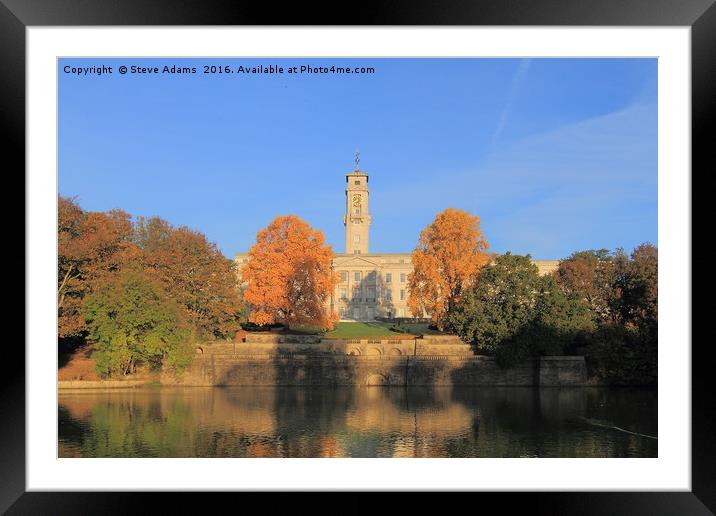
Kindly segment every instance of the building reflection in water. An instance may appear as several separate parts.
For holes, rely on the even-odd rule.
[[[608,457],[657,456],[657,440],[612,429],[609,425],[656,437],[656,391],[627,389],[565,388],[418,388],[356,387],[313,388],[286,387],[166,388],[61,392],[59,399],[59,456],[70,457],[525,457]]]

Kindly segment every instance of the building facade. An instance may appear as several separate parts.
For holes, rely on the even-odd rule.
[[[345,226],[345,253],[335,255],[332,266],[338,275],[338,283],[329,304],[342,320],[369,321],[379,317],[393,318],[412,317],[407,305],[408,293],[408,276],[412,271],[411,253],[391,254],[370,253],[369,248],[370,227],[372,220],[369,209],[369,201],[368,174],[360,170],[356,169],[346,174],[344,226]],[[548,274],[557,269],[559,261],[555,260],[533,260],[541,275]],[[238,253],[234,259],[241,268],[249,256],[245,253]]]

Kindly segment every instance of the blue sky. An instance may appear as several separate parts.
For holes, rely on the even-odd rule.
[[[229,257],[252,246],[256,233],[279,214],[296,214],[323,231],[336,252],[344,252],[343,224],[345,173],[353,168],[353,152],[360,147],[362,169],[370,174],[372,226],[370,252],[410,252],[422,228],[446,207],[462,208],[479,216],[491,251],[529,254],[538,259],[560,259],[576,250],[623,247],[628,250],[645,241],[657,244],[657,60],[651,59],[165,59],[61,59],[59,65],[59,194],[75,197],[86,210],[121,208],[135,216],[157,216],[204,232]],[[375,74],[203,75],[203,65],[366,66],[375,67]],[[117,75],[119,65],[165,66],[196,66],[196,75]],[[104,65],[113,66],[115,74],[79,76],[62,72],[65,66]]]

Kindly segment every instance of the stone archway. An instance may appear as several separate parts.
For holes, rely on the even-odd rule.
[[[361,353],[360,349],[356,348],[351,348],[348,353],[348,355],[356,356],[360,356],[361,354]]]
[[[382,356],[383,353],[381,349],[374,347],[372,347],[367,349],[367,353],[366,354],[370,356]]]
[[[385,376],[381,374],[371,374],[366,377],[364,382],[366,386],[381,386],[390,385],[390,380]]]
[[[397,348],[394,348],[389,351],[389,355],[392,356],[402,356],[402,354],[401,350]]]

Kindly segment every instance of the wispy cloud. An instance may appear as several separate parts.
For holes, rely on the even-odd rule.
[[[500,136],[507,124],[508,119],[511,113],[514,100],[519,91],[528,71],[532,59],[522,59],[519,63],[512,80],[507,100],[499,118],[498,124],[491,141],[492,148],[494,149]]]
[[[599,247],[614,248],[620,246],[630,248],[644,241],[657,242],[657,114],[655,105],[636,103],[620,111],[588,119],[524,138],[500,147],[472,170],[444,170],[433,178],[404,185],[398,191],[374,192],[375,219],[389,220],[394,226],[384,236],[376,223],[374,243],[393,242],[396,248],[401,242],[395,242],[396,227],[400,227],[413,238],[429,220],[429,215],[450,206],[465,209],[481,216],[486,236],[496,251],[510,250],[543,258],[561,258],[575,250]]]

